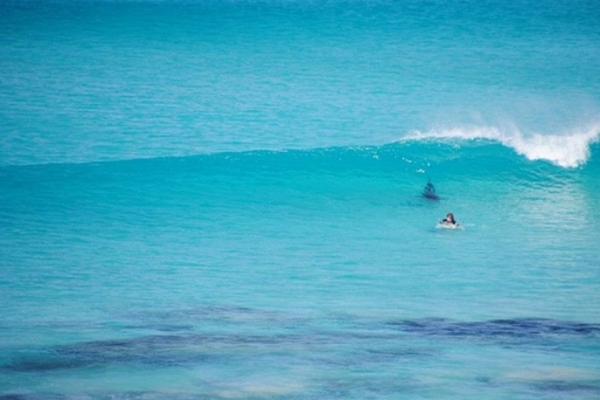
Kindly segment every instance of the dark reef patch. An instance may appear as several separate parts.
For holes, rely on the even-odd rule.
[[[534,338],[542,336],[549,336],[572,335],[581,336],[596,335],[600,333],[600,324],[590,324],[577,322],[530,318],[520,319],[504,319],[476,322],[465,322],[436,318],[426,318],[428,319],[407,320],[388,323],[402,331],[431,336],[464,337],[505,338],[515,338],[519,339]]]

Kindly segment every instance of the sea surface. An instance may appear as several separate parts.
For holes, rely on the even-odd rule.
[[[600,0],[4,0],[0,2],[0,400],[187,399],[599,399],[600,390]],[[440,229],[436,223],[452,211],[461,226],[457,229]],[[434,183],[439,200],[424,198],[422,188]]]

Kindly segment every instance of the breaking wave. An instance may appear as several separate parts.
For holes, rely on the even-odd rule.
[[[545,160],[563,168],[574,168],[585,164],[591,156],[591,145],[600,141],[600,124],[595,124],[584,128],[578,129],[562,134],[525,134],[515,127],[507,129],[502,129],[494,126],[484,127],[459,127],[450,129],[432,130],[426,132],[414,131],[403,140],[446,139],[475,140],[482,139],[495,141],[513,149],[517,153],[524,156],[530,160]]]

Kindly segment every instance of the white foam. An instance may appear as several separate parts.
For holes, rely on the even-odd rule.
[[[546,160],[556,165],[567,168],[573,168],[586,163],[590,156],[590,145],[600,140],[600,122],[583,129],[577,129],[561,134],[544,134],[536,133],[525,135],[517,127],[511,127],[507,129],[502,129],[495,127],[463,127],[441,130],[433,130],[426,132],[415,131],[408,135],[404,140],[443,139],[456,139],[469,140],[482,139],[496,141],[515,150],[519,154],[531,160]]]

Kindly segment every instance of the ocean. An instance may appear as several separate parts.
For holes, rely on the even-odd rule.
[[[0,400],[135,399],[593,399],[600,398],[600,21],[600,1],[426,0],[4,0],[0,8]],[[438,223],[451,211],[460,229],[442,229]],[[437,200],[422,196],[426,183],[435,185]]]

